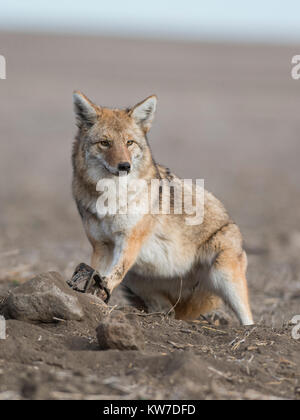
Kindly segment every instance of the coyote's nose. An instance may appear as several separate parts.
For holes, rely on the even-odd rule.
[[[118,170],[120,171],[124,171],[128,173],[130,172],[131,166],[129,162],[123,162],[118,165]]]

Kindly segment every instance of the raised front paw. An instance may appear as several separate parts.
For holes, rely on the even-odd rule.
[[[66,283],[74,290],[83,293],[87,293],[95,295],[100,298],[107,304],[110,298],[110,294],[106,282],[105,277],[101,277],[98,271],[95,270],[91,267],[84,263],[82,263],[77,266],[71,279]]]

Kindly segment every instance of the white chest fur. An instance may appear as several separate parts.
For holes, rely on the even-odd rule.
[[[120,215],[108,215],[103,218],[99,219],[99,223],[100,227],[103,232],[103,234],[109,238],[113,237],[117,234],[123,234],[126,236],[130,235],[131,230],[135,227],[142,217],[141,215]]]
[[[135,265],[132,270],[141,275],[147,275],[151,277],[179,277],[187,274],[192,267],[194,262],[194,253],[184,251],[180,245],[174,241],[172,237],[168,239],[156,232],[157,233],[152,234],[142,247]]]

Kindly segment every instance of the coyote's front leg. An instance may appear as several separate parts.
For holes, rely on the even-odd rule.
[[[108,289],[110,293],[121,283],[127,273],[134,264],[139,254],[141,248],[151,230],[151,219],[146,220],[148,221],[143,220],[128,233],[124,234],[118,234],[115,239],[112,260],[111,264],[106,273],[105,278]]]

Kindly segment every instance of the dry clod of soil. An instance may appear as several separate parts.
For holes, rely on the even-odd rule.
[[[38,322],[51,323],[60,320],[75,320],[79,321],[83,319],[84,313],[75,293],[67,285],[65,281],[59,273],[55,272],[41,274],[18,287],[11,290],[2,310],[7,318],[31,322]]]
[[[100,323],[96,330],[99,346],[101,350],[117,349],[120,350],[139,350],[143,349],[144,345],[144,339],[141,331],[139,326],[135,323],[131,323],[122,312],[118,311],[113,311],[108,318]]]

